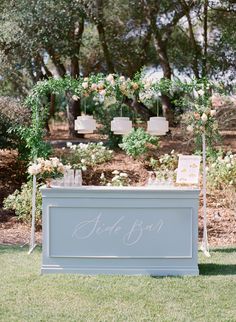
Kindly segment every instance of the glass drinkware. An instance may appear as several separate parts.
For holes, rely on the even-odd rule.
[[[74,185],[77,186],[82,186],[82,174],[81,170],[77,170],[79,169],[75,170]]]
[[[64,186],[73,186],[74,184],[74,169],[70,169],[68,170],[67,170],[64,176]]]

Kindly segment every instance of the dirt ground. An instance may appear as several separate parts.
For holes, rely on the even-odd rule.
[[[20,187],[25,178],[25,166],[17,161],[17,155],[15,151],[4,150],[0,150],[0,244],[23,244],[28,243],[30,234],[30,226],[19,222],[13,211],[7,211],[2,209],[2,202],[5,197]],[[223,195],[219,191],[218,195],[212,193],[208,195],[208,207],[207,211],[208,221],[208,234],[210,246],[222,246],[236,244],[236,201],[232,200],[231,205],[226,205]],[[107,177],[110,177],[113,170],[118,170],[127,172],[131,180],[131,185],[145,185],[148,175],[146,166],[144,162],[134,160],[121,152],[116,152],[112,161],[96,167],[93,171],[89,171],[83,175],[83,184],[98,184],[101,172],[104,172]],[[183,143],[183,139],[177,131],[173,130],[171,133],[161,139],[161,145],[158,153],[169,153],[173,149],[179,153],[191,153],[191,146],[187,143]],[[236,151],[236,133],[232,132],[223,132],[223,146],[228,150]],[[73,141],[67,135],[66,129],[60,131],[57,135],[52,135],[50,139],[56,147],[65,145],[66,141]],[[199,220],[199,241],[201,241],[202,235],[203,220],[202,215],[202,198],[200,195]],[[91,139],[101,139],[100,137],[94,136],[88,136],[83,139],[77,139],[76,142],[81,141],[87,141]],[[36,236],[37,243],[41,243],[41,231],[37,231]]]

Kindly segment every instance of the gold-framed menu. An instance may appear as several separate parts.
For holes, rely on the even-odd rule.
[[[177,172],[177,176],[176,183],[179,184],[198,184],[199,180],[199,173],[201,158],[200,156],[190,155],[180,155],[179,158]]]

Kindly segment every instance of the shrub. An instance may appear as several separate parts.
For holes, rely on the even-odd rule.
[[[153,145],[157,147],[159,146],[159,139],[156,137],[152,136],[148,133],[142,128],[137,128],[139,129],[132,129],[130,133],[124,136],[123,135],[122,143],[119,145],[128,155],[134,157],[132,158],[137,158],[144,155],[148,152],[150,145]]]
[[[166,180],[166,179],[170,178],[173,180],[174,180],[176,175],[175,172],[178,166],[178,156],[173,149],[170,154],[166,154],[162,155],[157,159],[151,158],[150,161],[150,165],[154,171],[156,171],[157,178]]]
[[[30,112],[27,108],[22,106],[19,101],[10,97],[0,97],[0,113],[6,117],[12,122],[15,124],[28,124],[30,119]]]
[[[61,155],[61,158],[64,163],[68,163],[75,169],[80,169],[84,171],[88,168],[96,165],[97,164],[101,164],[107,162],[111,160],[113,156],[113,151],[108,149],[104,146],[102,142],[96,143],[91,143],[85,144],[81,143],[78,145],[74,145],[68,141],[67,145],[69,149],[64,150]]]
[[[100,182],[102,185],[111,186],[128,186],[130,181],[129,177],[128,179],[128,174],[125,172],[120,172],[117,170],[115,170],[112,172],[113,176],[111,180],[108,180],[105,176],[103,172],[100,177]]]
[[[207,173],[208,185],[210,188],[221,189],[225,189],[225,188],[230,186],[236,189],[236,155],[234,155],[230,152],[229,152],[224,156],[219,156],[216,160],[216,161],[210,164],[209,164]]]
[[[21,135],[16,129],[20,126],[25,126],[29,123],[30,117],[30,111],[26,108],[22,107],[18,101],[14,99],[7,97],[0,97],[0,135],[1,139],[0,144],[0,148],[11,148],[18,149],[19,154],[24,157],[24,155],[28,153],[28,150],[26,146],[26,142]]]
[[[14,210],[16,215],[18,216],[18,219],[24,222],[29,223],[31,222],[32,206],[32,181],[23,184],[20,190],[15,190],[15,192],[4,199],[3,203],[4,207],[4,209],[7,209]],[[36,202],[36,225],[41,225],[42,207],[42,198],[41,194],[39,190],[40,185],[37,185]]]

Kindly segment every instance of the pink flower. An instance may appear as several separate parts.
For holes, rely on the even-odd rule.
[[[211,100],[212,106],[216,108],[222,107],[223,103],[222,98],[221,99],[220,95],[218,95],[214,94],[216,95],[212,95]]]
[[[95,83],[94,82],[91,86],[91,90],[93,91],[97,90],[97,84]]]

